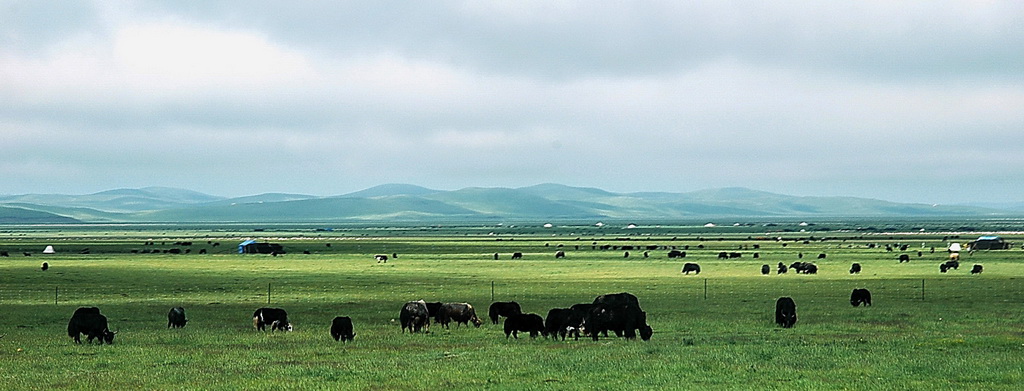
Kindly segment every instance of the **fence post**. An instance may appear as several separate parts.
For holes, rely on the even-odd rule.
[[[58,300],[59,286],[55,286],[55,290],[54,303],[56,305],[58,304]]]
[[[271,303],[271,283],[268,282],[267,299],[267,305],[269,306]]]
[[[491,286],[491,302],[494,302],[495,290],[495,283],[492,279]]]
[[[707,280],[705,277],[704,282],[704,300],[707,300]]]
[[[921,300],[924,301],[925,299],[925,279],[922,279],[921,284]]]

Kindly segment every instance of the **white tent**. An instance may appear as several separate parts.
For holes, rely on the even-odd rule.
[[[958,252],[962,250],[961,244],[959,243],[951,243],[948,249],[952,252]]]
[[[48,244],[42,252],[44,254],[55,254],[55,250],[53,246]]]

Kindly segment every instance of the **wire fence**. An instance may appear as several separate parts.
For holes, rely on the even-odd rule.
[[[848,301],[854,288],[869,288],[875,301],[923,302],[1024,303],[1024,278],[950,278],[926,279],[916,278],[894,279],[817,279],[811,275],[795,278],[774,278],[766,275],[764,283],[740,283],[726,279],[691,277],[641,284],[631,283],[632,288],[625,288],[640,297],[666,301],[681,300],[690,303],[702,301],[724,303],[749,301],[756,298],[800,297],[805,301],[816,302]],[[215,287],[186,287],[157,291],[146,285],[79,285],[71,284],[46,286],[13,284],[0,284],[0,304],[61,305],[65,304],[192,302],[227,304],[268,304],[339,299],[344,295],[366,288],[265,282],[227,284]],[[538,292],[528,286],[509,281],[481,281],[467,294],[478,300],[494,301],[543,299],[554,300],[561,291],[578,292],[576,298],[616,292],[621,286],[613,287],[566,283],[567,289]],[[393,290],[379,295],[401,296],[398,301],[411,297]],[[415,292],[416,288],[408,287],[407,292]]]

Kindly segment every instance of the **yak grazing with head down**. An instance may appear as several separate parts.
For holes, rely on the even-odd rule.
[[[857,288],[852,291],[850,301],[851,305],[855,307],[860,306],[858,305],[863,304],[866,306],[871,306],[871,294],[869,290],[861,288]]]
[[[168,328],[184,328],[188,320],[186,318],[184,309],[181,307],[174,307],[169,311],[168,316]]]
[[[105,343],[112,344],[116,332],[111,332],[108,327],[107,318],[100,314],[100,310],[96,307],[80,307],[74,313],[68,324],[68,335],[73,338],[76,343],[81,343],[81,334],[85,334],[89,343],[94,339],[98,339],[101,345]]]
[[[445,303],[440,308],[437,320],[444,328],[449,328],[449,323],[453,321],[460,325],[471,323],[476,327],[480,327],[482,322],[476,315],[474,307],[468,303]]]
[[[351,318],[348,317],[339,316],[333,319],[330,331],[331,336],[337,341],[345,341],[345,342],[353,340],[355,335]]]
[[[418,332],[422,330],[425,332],[429,330],[430,319],[430,313],[427,307],[427,303],[423,300],[408,302],[404,304],[400,312],[400,321],[403,333],[408,329],[410,333],[414,332]]]
[[[778,325],[785,328],[791,328],[796,323],[797,319],[796,306],[794,300],[789,297],[782,297],[777,300],[775,314],[775,320]]]
[[[278,308],[260,308],[254,312],[253,319],[254,327],[261,331],[265,330],[265,325],[270,325],[272,331],[280,330],[285,331],[292,331],[293,327],[288,318],[287,312],[285,310]]]

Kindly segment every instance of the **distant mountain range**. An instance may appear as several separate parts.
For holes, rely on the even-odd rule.
[[[614,193],[599,189],[548,184],[517,188],[468,188],[451,191],[435,190],[408,184],[387,184],[344,195],[325,197],[297,194],[271,193],[235,198],[220,197],[182,189],[159,187],[111,190],[88,195],[34,194],[0,196],[0,224],[43,224],[119,222],[172,222],[227,223],[406,221],[580,220],[607,219],[643,220],[676,220],[718,217],[926,217],[952,216],[973,217],[1024,215],[1024,205],[1018,204],[969,206],[912,204],[853,197],[809,197],[785,195],[742,188],[721,188],[682,193],[640,192],[636,193]]]

